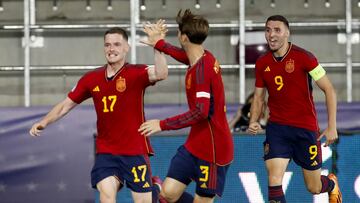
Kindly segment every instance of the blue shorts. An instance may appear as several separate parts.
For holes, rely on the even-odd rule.
[[[110,176],[114,176],[121,182],[121,188],[124,184],[133,191],[143,193],[152,191],[151,171],[150,168],[148,156],[138,155],[140,156],[125,156],[106,154],[97,154],[95,159],[95,163],[91,172],[91,181],[92,187],[96,189],[96,184],[105,178]]]
[[[226,175],[229,165],[223,166],[217,166],[216,164],[212,163],[199,159],[191,154],[184,146],[179,147],[176,155],[172,158],[170,166],[168,172],[167,177],[169,177],[179,181],[185,184],[185,185],[189,185],[193,179],[196,183],[196,194],[203,197],[213,197],[216,195],[221,196],[223,192],[226,178]]]
[[[320,141],[317,141],[318,133],[306,129],[273,123],[268,123],[266,130],[266,139],[264,142],[264,159],[267,160],[273,158],[288,158],[293,159],[295,163],[305,169],[310,170],[316,170],[322,167],[322,160],[321,145]]]

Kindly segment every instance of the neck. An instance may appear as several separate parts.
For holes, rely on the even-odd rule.
[[[120,61],[122,62],[112,63],[108,63],[107,65],[106,72],[107,70],[107,75],[108,77],[112,77],[114,75],[124,66],[125,62],[126,61]]]
[[[275,52],[274,51],[274,56],[277,57],[283,57],[286,53],[288,50],[290,45],[289,42],[286,42],[282,47]]]
[[[202,45],[192,44],[187,45],[189,46],[184,47],[184,49],[186,53],[189,60],[191,66],[197,63],[198,60],[202,57],[204,53],[204,49]]]

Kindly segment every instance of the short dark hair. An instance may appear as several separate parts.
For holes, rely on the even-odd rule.
[[[207,20],[202,16],[198,15],[195,15],[191,13],[190,9],[186,9],[182,15],[182,10],[179,11],[176,18],[176,22],[178,23],[181,34],[186,34],[190,41],[191,42],[197,44],[202,44],[205,40],[207,37],[209,29],[209,24]]]
[[[282,22],[286,25],[288,29],[290,29],[288,20],[283,16],[281,15],[273,15],[269,17],[268,17],[266,21],[266,23],[269,21],[278,21]]]
[[[119,27],[114,27],[109,29],[105,32],[104,37],[104,39],[106,35],[109,34],[118,34],[122,35],[125,40],[128,41],[128,36],[125,30]]]

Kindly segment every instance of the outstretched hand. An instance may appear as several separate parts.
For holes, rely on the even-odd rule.
[[[153,134],[161,131],[160,124],[160,120],[148,120],[142,124],[138,130],[141,134],[145,136],[149,136]]]
[[[158,41],[165,38],[167,31],[168,31],[166,25],[164,24],[165,22],[165,20],[159,19],[155,24],[148,22],[147,23],[143,25],[143,30],[147,35],[147,37],[140,39],[140,42],[150,46],[152,46],[154,47],[157,42]]]

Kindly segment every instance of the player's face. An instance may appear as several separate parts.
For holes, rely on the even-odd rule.
[[[281,49],[287,48],[288,40],[290,32],[286,25],[283,22],[279,21],[268,21],[266,24],[265,33],[265,37],[267,41],[269,47],[273,52],[284,51]]]
[[[106,59],[109,64],[113,64],[118,63],[125,60],[126,58],[127,53],[129,50],[129,46],[128,42],[124,39],[122,35],[115,33],[111,33],[113,34],[108,34],[105,36],[104,43],[104,50]]]

